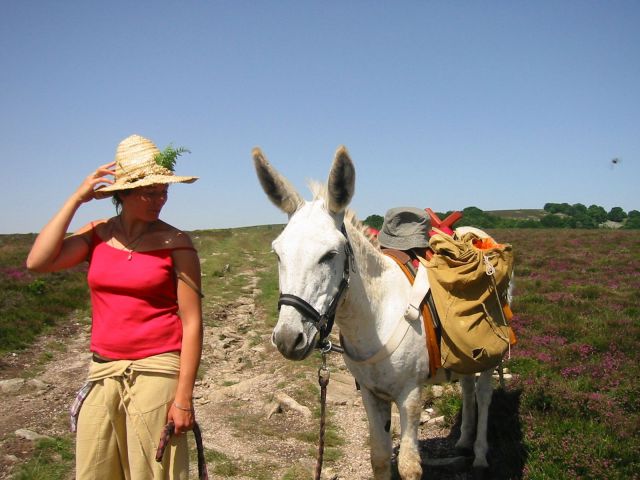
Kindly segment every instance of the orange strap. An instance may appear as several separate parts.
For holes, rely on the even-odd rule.
[[[428,306],[424,301],[421,305],[421,309],[425,334],[426,345],[429,356],[429,360],[430,376],[435,376],[437,369],[441,367],[441,354],[433,324],[433,320]],[[394,250],[384,250],[384,254],[388,256],[394,260],[405,274],[411,285],[413,284],[415,277],[412,271],[394,255]]]

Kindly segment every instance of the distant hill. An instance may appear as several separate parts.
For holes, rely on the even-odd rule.
[[[504,218],[520,220],[539,220],[547,214],[544,209],[515,209],[513,210],[496,210],[486,211],[486,213],[497,216],[501,218]]]
[[[555,204],[547,203],[543,209],[512,209],[484,211],[476,207],[470,206],[462,210],[463,217],[457,222],[455,226],[473,226],[481,228],[579,228],[583,229],[598,228],[616,229],[620,228],[629,229],[640,229],[640,212],[633,210],[627,214],[619,207],[614,207],[608,213],[604,208],[594,205],[587,207],[581,204]],[[383,223],[383,217],[379,215],[370,215],[363,222],[367,225],[379,230]],[[438,216],[443,219],[453,212],[437,212]]]

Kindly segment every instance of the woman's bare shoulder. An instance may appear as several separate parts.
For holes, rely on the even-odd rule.
[[[103,237],[106,232],[106,228],[111,228],[107,226],[111,223],[112,219],[99,219],[91,222],[85,225],[76,231],[75,231],[73,235],[80,236],[90,236],[95,231],[98,236]]]
[[[165,222],[160,221],[157,227],[157,232],[164,246],[163,248],[194,248],[191,238],[187,233]]]

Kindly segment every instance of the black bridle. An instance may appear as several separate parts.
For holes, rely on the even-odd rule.
[[[343,223],[341,230],[346,240],[345,251],[345,260],[342,278],[336,294],[325,313],[321,314],[311,305],[306,301],[296,295],[281,293],[278,302],[278,310],[284,305],[291,306],[295,308],[303,317],[311,320],[319,333],[319,338],[316,347],[324,350],[331,349],[335,349],[327,339],[332,330],[338,305],[349,284],[350,268],[350,260],[352,256],[352,249]]]

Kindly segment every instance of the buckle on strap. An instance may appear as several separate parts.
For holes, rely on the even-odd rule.
[[[406,309],[404,313],[404,318],[405,320],[410,322],[414,321],[418,319],[421,313],[419,308],[412,304],[409,304]]]

